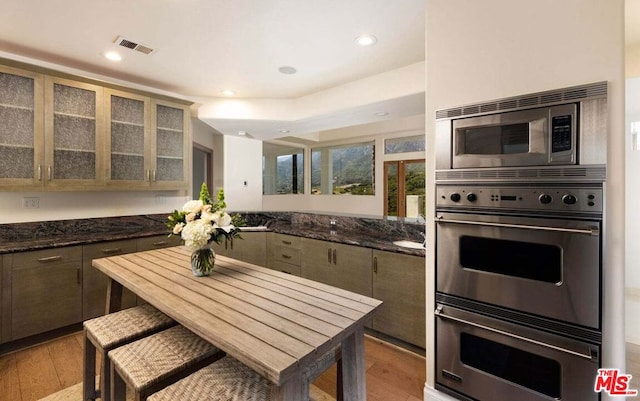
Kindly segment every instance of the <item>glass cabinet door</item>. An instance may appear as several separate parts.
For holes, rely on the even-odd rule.
[[[179,105],[155,101],[155,117],[154,121],[155,135],[153,147],[155,155],[155,167],[152,173],[152,181],[155,186],[169,185],[174,188],[178,186],[186,188],[188,187],[186,170],[190,146],[188,142],[188,132],[190,125],[188,118],[188,107]]]
[[[66,186],[75,183],[84,187],[88,184],[101,184],[103,175],[101,162],[102,118],[100,103],[102,99],[102,87],[62,79],[47,77],[45,97],[45,135],[46,151],[45,156],[46,172],[46,185],[64,184]]]
[[[107,102],[106,109],[109,134],[106,137],[107,159],[106,163],[107,173],[107,179],[110,185],[143,184],[148,185],[150,175],[149,156],[149,119],[150,101],[148,97],[118,91],[108,90],[106,94]]]
[[[43,78],[41,74],[0,66],[0,185],[19,186],[28,186],[41,185],[43,134]]]

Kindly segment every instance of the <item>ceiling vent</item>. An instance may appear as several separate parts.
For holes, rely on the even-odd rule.
[[[122,46],[146,54],[151,54],[155,52],[155,49],[128,39],[121,36],[119,36],[114,43],[120,46]]]

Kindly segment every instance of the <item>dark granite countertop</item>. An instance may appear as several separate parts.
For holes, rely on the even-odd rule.
[[[9,224],[0,224],[0,254],[67,246],[88,244],[114,240],[139,238],[163,234],[167,234],[166,222],[167,216],[163,214],[68,220]],[[407,239],[416,241],[419,236],[420,226],[400,224],[379,219],[336,218],[331,216],[281,212],[273,213],[264,212],[252,213],[242,213],[249,226],[266,226],[269,231],[291,235],[417,256],[425,256],[425,250],[400,247],[393,244],[393,241]],[[336,230],[331,231],[328,219],[337,220]]]

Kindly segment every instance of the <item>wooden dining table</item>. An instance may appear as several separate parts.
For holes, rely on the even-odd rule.
[[[364,342],[364,326],[381,306],[381,301],[362,295],[303,278],[218,255],[211,276],[196,277],[191,273],[190,262],[191,253],[183,246],[173,247],[95,259],[91,264],[109,277],[106,313],[120,310],[123,286],[128,289],[187,328],[254,370],[275,385],[275,400],[299,401],[308,399],[310,372],[326,369],[330,366],[317,362],[337,348],[341,350],[342,364],[342,388],[345,401],[366,401]]]

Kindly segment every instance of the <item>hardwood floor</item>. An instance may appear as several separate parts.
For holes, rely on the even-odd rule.
[[[34,401],[82,381],[82,333],[76,333],[0,357],[0,401]],[[367,336],[365,342],[365,360],[367,372],[367,393],[369,401],[423,401],[423,388],[425,380],[425,358],[374,338]],[[316,380],[315,385],[324,391],[335,397],[335,384],[336,370],[335,366]]]

